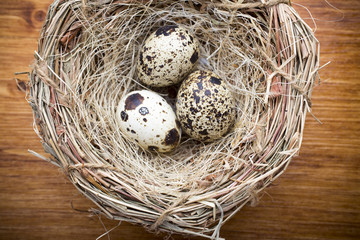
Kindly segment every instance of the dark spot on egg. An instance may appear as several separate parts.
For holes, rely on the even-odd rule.
[[[199,104],[200,100],[200,97],[196,94],[199,93],[199,90],[194,90],[193,92],[193,96],[196,103],[197,104]]]
[[[206,96],[210,96],[211,95],[211,91],[209,90],[205,90],[205,94]]]
[[[199,58],[199,55],[197,51],[195,51],[192,55],[190,59],[191,63],[194,64],[196,63]]]
[[[174,32],[177,27],[178,29],[178,26],[176,25],[167,25],[169,26],[164,26],[159,28],[156,32],[156,34],[155,32],[156,36],[165,35],[163,36],[168,36],[173,32]]]
[[[153,58],[154,57],[152,57],[148,55],[147,54],[146,59],[151,62]]]
[[[159,150],[159,148],[155,146],[148,146],[148,150],[152,152],[155,152]]]
[[[199,90],[203,90],[203,87],[202,82],[198,82],[197,85]]]
[[[204,135],[208,135],[208,133],[207,129],[203,129],[205,130],[199,131],[199,134]]]
[[[217,78],[212,76],[210,79],[210,82],[214,84],[219,85],[221,84],[221,79]]]
[[[213,92],[218,93],[218,90],[216,89],[213,90],[215,91]]]
[[[134,93],[127,97],[125,101],[125,109],[128,110],[132,110],[136,109],[136,107],[142,104],[144,100],[144,98],[141,94],[137,93]]]
[[[142,107],[139,109],[139,113],[142,115],[146,115],[150,112],[149,111],[147,107]]]
[[[174,128],[170,130],[167,134],[165,138],[165,144],[168,145],[173,145],[177,144],[180,138],[180,135],[177,129]]]
[[[185,125],[188,129],[193,130],[193,125],[192,127],[193,122],[194,121],[188,118],[186,124]]]
[[[143,57],[143,53],[141,51],[139,57],[140,65],[144,65]]]
[[[147,122],[147,119],[145,118],[142,119],[144,120],[142,121]]]
[[[198,110],[192,107],[189,108],[191,109],[189,109],[192,114],[195,114],[199,111]]]
[[[206,79],[207,76],[205,71],[201,71],[198,73],[200,73],[197,78],[200,80],[205,79]]]
[[[174,59],[169,59],[168,58],[167,63],[171,63],[173,60]]]
[[[147,68],[146,73],[146,75],[150,76],[152,74],[152,70],[154,69],[150,68]]]
[[[185,40],[186,39],[185,35],[181,32],[180,31],[179,35],[181,39],[181,40]]]
[[[191,43],[193,43],[193,39],[194,40],[192,36],[193,35],[189,35],[189,36]]]
[[[135,134],[137,133],[133,130],[131,130],[132,135],[133,134]]]
[[[128,114],[124,111],[122,111],[120,115],[121,115],[121,119],[126,122],[128,119]]]

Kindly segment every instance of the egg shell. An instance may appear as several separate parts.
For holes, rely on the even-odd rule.
[[[181,137],[181,130],[174,111],[164,98],[154,92],[145,90],[131,92],[124,96],[120,101],[117,109],[116,116],[120,129],[124,134],[128,138],[147,150],[154,152],[168,152],[174,149],[179,144]]]
[[[139,80],[144,84],[155,87],[163,87],[173,85],[182,81],[195,67],[199,59],[200,53],[198,40],[186,29],[180,26],[174,25],[160,27],[147,38],[143,46],[140,51],[137,64],[137,72]]]
[[[234,124],[235,116],[234,103],[234,99],[231,93],[228,89],[225,82],[217,75],[210,71],[199,70],[191,74],[185,79],[181,85],[177,96],[176,107],[176,114],[184,132],[194,139],[205,142],[210,142],[220,138],[229,131],[230,127]]]

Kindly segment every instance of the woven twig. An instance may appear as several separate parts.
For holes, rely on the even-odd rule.
[[[311,108],[311,93],[319,66],[319,45],[311,30],[286,1],[230,1],[226,0],[178,1],[106,1],[57,0],[50,7],[41,34],[31,77],[28,97],[34,112],[36,130],[41,138],[46,151],[52,155],[52,162],[62,169],[76,188],[95,203],[105,215],[112,219],[122,220],[141,225],[150,230],[195,235],[218,239],[220,227],[248,202],[255,204],[261,191],[280,175],[300,149],[306,114]],[[127,140],[119,130],[115,118],[115,110],[121,97],[133,90],[147,88],[138,82],[135,70],[138,51],[146,37],[159,26],[177,23],[191,30],[201,43],[201,56],[198,68],[212,70],[226,81],[236,100],[236,122],[229,134],[214,143],[204,144],[184,137],[179,147],[169,154],[158,154],[148,153]],[[161,94],[172,102],[171,89],[161,89]]]

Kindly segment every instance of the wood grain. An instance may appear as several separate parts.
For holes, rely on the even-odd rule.
[[[324,124],[320,124],[313,118],[308,116],[300,156],[294,158],[287,170],[265,193],[256,207],[246,206],[229,221],[222,229],[221,236],[229,240],[236,239],[360,239],[360,70],[360,1],[341,0],[331,1],[332,6],[323,0],[298,0],[293,2],[294,6],[311,27],[315,28],[308,12],[300,4],[309,9],[316,20],[316,35],[321,43],[321,64],[332,63],[320,71],[321,83],[313,90],[313,113]],[[94,206],[90,201],[81,196],[56,167],[29,154],[28,149],[43,153],[40,141],[32,129],[32,113],[23,93],[17,90],[14,73],[28,71],[36,49],[38,36],[50,0],[32,0],[22,1],[1,0],[0,5],[0,175],[0,239],[95,239],[119,223],[96,216],[90,216],[86,210]],[[140,227],[122,223],[109,234],[112,240],[125,239],[164,239],[164,235],[155,236]],[[21,80],[27,80],[26,76],[18,76]],[[171,239],[184,239],[174,235]],[[107,235],[100,239],[108,239]]]

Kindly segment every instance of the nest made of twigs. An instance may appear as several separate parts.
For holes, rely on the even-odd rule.
[[[259,193],[284,171],[293,156],[297,154],[301,145],[306,113],[311,109],[311,93],[319,68],[319,45],[311,30],[298,15],[288,1],[257,1],[201,0],[157,1],[134,0],[102,1],[57,0],[50,7],[41,34],[29,85],[28,99],[33,109],[36,121],[35,128],[42,140],[45,151],[52,155],[50,161],[62,169],[77,189],[94,202],[107,217],[139,224],[150,230],[171,232],[217,238],[221,225],[249,201],[255,202]],[[236,123],[229,133],[218,141],[206,144],[185,137],[173,152],[165,154],[149,153],[126,139],[119,129],[114,115],[120,98],[130,91],[147,88],[138,81],[136,73],[136,61],[140,47],[148,35],[157,28],[168,24],[178,24],[191,30],[199,40],[201,47],[200,63],[196,68],[211,70],[225,80],[236,101]],[[162,88],[161,94],[171,100],[175,88]]]

